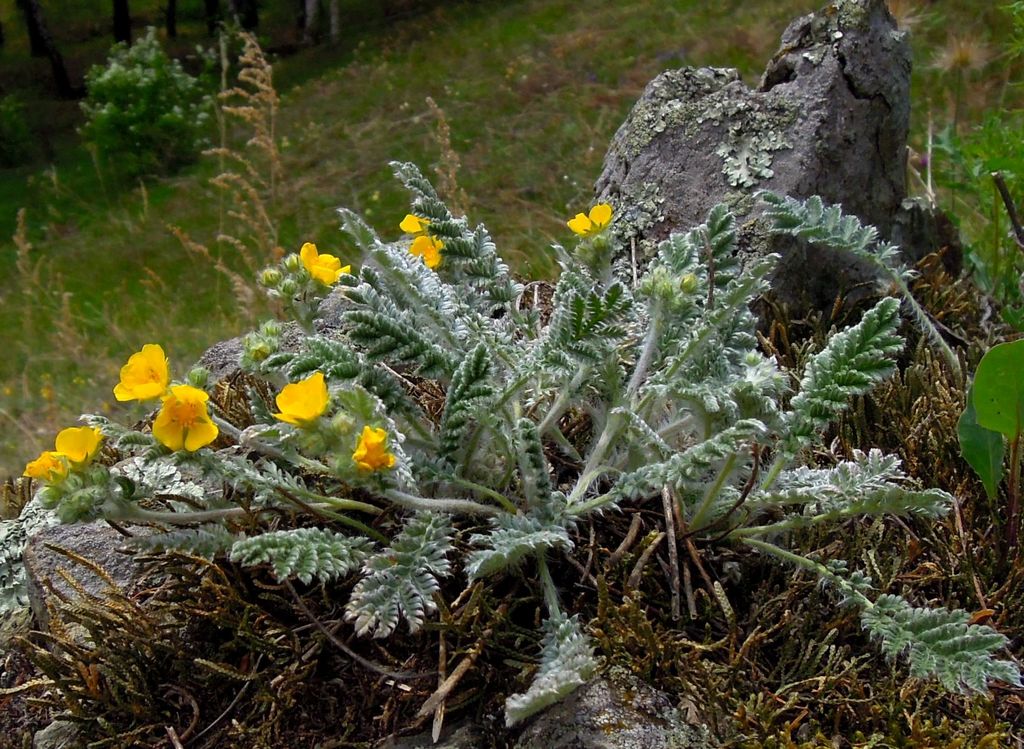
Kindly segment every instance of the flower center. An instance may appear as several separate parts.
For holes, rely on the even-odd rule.
[[[199,417],[200,404],[196,402],[188,402],[176,401],[171,408],[171,420],[183,427],[192,427]]]

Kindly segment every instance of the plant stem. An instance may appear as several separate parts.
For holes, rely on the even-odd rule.
[[[492,516],[501,514],[501,509],[469,500],[450,498],[423,498],[397,490],[391,489],[384,492],[384,497],[395,504],[412,510],[443,512],[447,513]]]
[[[661,301],[656,301],[653,305],[648,323],[649,327],[645,342],[632,376],[627,386],[625,396],[627,401],[631,400],[646,378],[647,372],[656,351],[661,332]]]
[[[823,565],[793,552],[763,541],[744,538],[743,543],[773,555],[783,560],[810,571],[828,580],[846,595],[855,600],[859,606],[865,609],[871,609],[875,605],[870,600],[848,582]]]
[[[541,580],[545,599],[545,603],[550,617],[560,613],[557,591],[544,556],[544,552],[537,553],[537,560],[539,576]]]
[[[1010,504],[1008,510],[1008,520],[1006,536],[1007,550],[1011,552],[1017,547],[1020,522],[1019,496],[1020,492],[1020,475],[1021,471],[1020,460],[1021,433],[1019,431],[1011,443],[1010,466],[1010,474],[1008,478],[1008,489]]]
[[[569,496],[567,502],[570,507],[582,496],[586,493],[593,481],[606,470],[599,468],[607,452],[617,437],[623,424],[623,419],[619,414],[611,413],[608,418],[595,446],[592,450],[575,486]]]
[[[700,531],[705,524],[705,518],[733,469],[737,459],[737,453],[731,453],[720,471],[716,480],[705,492],[702,502],[695,511],[688,524],[691,532]]]
[[[572,397],[572,395],[589,373],[590,367],[581,367],[569,383],[563,388],[560,391],[545,417],[538,426],[538,434],[542,436],[554,425],[561,416]]]
[[[518,510],[515,504],[505,496],[483,485],[464,478],[455,477],[451,479],[452,483],[480,494],[495,501],[510,513],[515,514]]]

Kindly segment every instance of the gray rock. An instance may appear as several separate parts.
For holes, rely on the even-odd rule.
[[[744,85],[735,70],[708,68],[667,71],[652,81],[612,141],[596,188],[601,200],[627,207],[626,228],[645,251],[673,231],[684,230],[704,221],[710,208],[721,202],[729,203],[740,216],[756,217],[759,210],[753,195],[765,188],[802,199],[816,194],[878,228],[884,238],[891,236],[905,193],[906,141],[909,117],[910,51],[904,33],[898,32],[883,0],[836,0],[825,9],[790,23],[756,90]],[[868,270],[851,262],[813,258],[795,240],[767,237],[764,222],[747,223],[741,229],[741,241],[750,252],[780,252],[784,257],[773,286],[784,300],[821,306],[831,304],[839,287],[849,288],[869,277]]]
[[[117,586],[130,593],[138,578],[134,553],[123,553],[119,550],[125,545],[125,539],[105,523],[96,523],[57,525],[43,529],[30,538],[23,554],[29,601],[34,617],[41,628],[46,629],[49,621],[49,605],[57,602],[51,589],[66,597],[72,598],[78,595],[59,573],[61,568],[68,571],[88,593],[102,597],[109,585],[103,578],[52,548],[54,546],[66,549],[98,565],[109,574]]]
[[[204,352],[197,364],[210,372],[210,384],[231,377],[240,371],[239,363],[244,349],[244,335],[216,343]],[[340,327],[340,316],[343,310],[342,289],[336,288],[321,301],[314,325],[316,333],[329,338],[335,337]],[[300,350],[303,342],[308,335],[296,322],[283,322],[280,343],[281,350],[294,352]]]
[[[78,727],[74,722],[63,720],[54,720],[49,726],[35,733],[32,744],[33,749],[76,749],[85,745],[80,737]]]
[[[433,743],[430,730],[410,737],[394,738],[389,738],[377,745],[376,749],[480,749],[492,745],[483,740],[481,730],[475,726],[467,723],[454,727],[449,731],[442,733],[437,743]]]
[[[631,678],[612,677],[595,679],[579,689],[568,698],[546,710],[525,729],[515,745],[515,749],[708,749],[715,745],[706,728],[690,724],[668,696]]]

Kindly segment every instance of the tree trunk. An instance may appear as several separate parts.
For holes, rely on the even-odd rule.
[[[166,31],[168,38],[176,38],[177,36],[176,20],[177,0],[167,0],[166,13]]]
[[[19,0],[26,15],[26,21],[29,28],[34,29],[39,38],[39,43],[43,51],[43,55],[49,59],[58,95],[66,99],[79,98],[83,92],[81,88],[72,87],[64,61],[55,44],[46,26],[38,0]]]
[[[330,39],[332,43],[336,43],[340,40],[341,28],[340,0],[330,0],[329,8],[330,34]]]
[[[115,41],[131,45],[131,21],[128,0],[113,0],[113,33]]]
[[[240,25],[245,31],[252,31],[256,29],[259,24],[257,0],[231,0],[232,7]]]
[[[307,45],[315,44],[316,38],[316,28],[319,12],[319,0],[304,0],[305,10],[305,22],[303,34],[303,43]]]
[[[209,36],[215,36],[221,20],[220,0],[204,0],[205,16]]]
[[[47,57],[47,51],[38,27],[37,16],[32,9],[34,3],[29,0],[16,0],[16,4],[22,12],[25,22],[30,44],[31,56],[36,57]]]

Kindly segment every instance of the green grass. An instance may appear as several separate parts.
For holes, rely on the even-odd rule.
[[[481,1],[420,5],[392,22],[380,11],[356,13],[342,45],[304,50],[278,61],[274,77],[284,93],[279,125],[286,176],[274,212],[283,251],[293,251],[305,240],[345,256],[334,209],[343,204],[363,214],[387,238],[395,237],[408,203],[386,165],[391,159],[412,160],[428,171],[442,160],[435,120],[424,100],[431,96],[448,117],[470,218],[488,224],[504,256],[522,273],[551,276],[554,272],[549,243],[566,239],[565,219],[588,204],[609,140],[647,82],[664,68],[704,64],[736,66],[753,84],[789,19],[817,8],[818,0],[761,0],[707,4],[689,0],[649,4],[596,0],[583,4],[561,0]],[[18,207],[25,207],[41,275],[38,288],[17,277],[13,244],[0,244],[0,319],[8,354],[0,364],[0,473],[15,473],[81,412],[111,409],[110,391],[122,361],[145,342],[161,342],[170,353],[178,375],[212,342],[246,331],[259,311],[237,308],[225,277],[185,252],[166,227],[173,224],[212,247],[221,222],[218,193],[208,182],[216,167],[209,158],[176,177],[121,185],[79,146],[73,132],[77,105],[50,102],[42,85],[25,89],[41,104],[35,114],[50,121],[53,168],[0,171],[0,236],[10,236]],[[938,120],[945,117],[949,89],[941,73],[924,69],[952,28],[994,34],[996,10],[975,14],[946,1],[933,3],[918,25],[916,97]],[[107,4],[91,0],[71,7],[62,46],[78,70],[104,56]],[[0,81],[45,80],[47,73],[16,44],[20,21],[3,17],[10,42],[0,58]],[[267,45],[287,44],[296,34],[278,3],[266,3]],[[205,38],[198,3],[182,3],[180,51]],[[999,96],[996,85],[971,86],[963,121]],[[133,2],[136,18],[158,23],[157,2]],[[362,11],[378,5],[363,1],[350,6]]]

